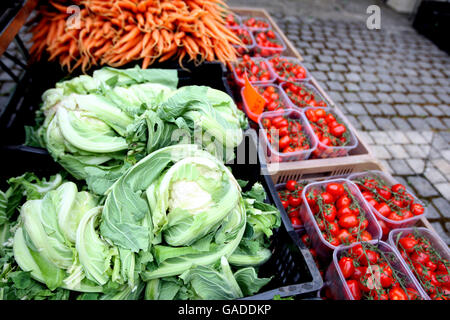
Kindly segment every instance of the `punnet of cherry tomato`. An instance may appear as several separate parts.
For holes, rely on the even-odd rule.
[[[302,192],[304,187],[306,186],[307,182],[298,182],[294,180],[289,180],[284,184],[280,184],[276,186],[277,192],[284,210],[291,222],[294,229],[298,230],[303,228],[303,223],[301,220],[299,210],[302,203]]]
[[[298,59],[291,57],[285,57],[277,55],[268,59],[269,67],[271,67],[273,72],[277,75],[277,80],[281,82],[284,81],[289,81],[293,82],[298,81],[307,81],[309,78],[309,74],[305,67],[302,65]],[[326,106],[325,104],[322,106]]]
[[[433,300],[450,300],[450,252],[448,246],[439,239],[431,232],[425,228],[409,228],[405,229],[399,229],[392,232],[389,237],[389,241],[399,252],[401,256],[406,263],[429,298]]]
[[[381,235],[381,231],[367,204],[361,196],[356,186],[348,180],[344,179],[335,179],[326,181],[311,183],[304,188],[302,196],[303,200],[302,206],[300,210],[300,215],[307,231],[311,237],[315,248],[318,254],[325,259],[330,256],[331,252],[339,245],[347,245],[356,242],[380,239]]]
[[[333,262],[328,269],[325,278],[335,284],[330,288],[335,299],[340,299],[344,298],[358,300],[424,300],[423,292],[407,267],[392,247],[383,241],[373,242],[363,242],[348,246],[339,247],[333,254]]]
[[[266,85],[255,85],[253,86],[262,96],[265,100],[265,103],[263,108],[263,112],[271,111],[275,111],[282,112],[287,109],[291,108],[290,104],[281,92],[279,86],[272,84]],[[255,121],[257,121],[260,116],[260,114],[253,113],[248,106],[244,94],[244,88],[241,88],[241,96],[243,103],[243,109],[246,113],[249,118]]]
[[[297,161],[307,159],[318,143],[313,138],[312,131],[306,123],[304,116],[299,111],[291,110],[268,112],[263,112],[258,120],[260,128],[260,135],[264,140],[267,147],[267,157],[269,162],[276,162]]]
[[[328,158],[346,156],[350,150],[356,147],[358,142],[356,138],[347,125],[336,113],[333,109],[327,108],[308,108],[304,109],[306,117],[318,141],[318,147],[312,154],[312,158]]]
[[[232,67],[232,68],[236,82],[243,87],[245,83],[244,76],[246,74],[251,84],[266,84],[273,83],[275,79],[275,76],[270,69],[265,59],[261,58],[251,57],[247,54],[244,54]]]
[[[283,91],[286,95],[289,100],[296,106],[300,108],[313,107],[326,107],[328,106],[325,100],[317,91],[314,87],[310,85],[305,82],[292,82],[288,81],[290,82],[285,82],[280,85]]]
[[[242,19],[238,16],[235,14],[231,13],[227,15],[225,19],[227,27],[239,27],[242,23]]]
[[[250,17],[246,18],[243,18],[243,22],[242,23],[251,30],[266,30],[270,28],[271,28],[271,26],[269,22],[264,18],[260,17]]]
[[[301,237],[301,239],[311,254],[317,267],[322,278],[324,278],[327,267],[327,265],[319,259],[316,251],[312,246],[312,244],[311,239],[307,233],[304,233]]]
[[[255,56],[267,57],[282,53],[286,48],[285,44],[281,38],[277,33],[270,29],[266,31],[253,31],[253,36],[255,40],[256,44],[255,50]]]
[[[255,46],[255,42],[251,33],[247,28],[240,26],[236,27],[231,27],[230,30],[237,35],[244,45],[245,46],[233,45],[237,50],[239,55],[243,55],[250,52],[254,47]]]
[[[387,238],[388,234],[391,229],[406,227],[414,225],[422,216],[426,215],[426,210],[424,204],[401,184],[379,171],[370,171],[363,173],[359,173],[351,175],[347,178],[358,186],[364,198],[373,209],[373,211],[383,231],[383,239]]]

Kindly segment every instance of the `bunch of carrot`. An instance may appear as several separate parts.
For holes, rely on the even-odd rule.
[[[232,44],[243,45],[238,37],[226,27],[226,17],[230,11],[222,0],[85,0],[71,1],[70,5],[53,0],[39,8],[38,21],[31,29],[33,45],[30,51],[34,59],[40,60],[47,51],[49,61],[58,59],[60,64],[71,72],[78,67],[84,72],[91,67],[97,65],[121,66],[135,60],[142,60],[142,68],[146,68],[156,61],[162,62],[176,57],[182,66],[183,58],[187,57],[197,63],[217,60],[226,63],[236,60],[236,51]]]

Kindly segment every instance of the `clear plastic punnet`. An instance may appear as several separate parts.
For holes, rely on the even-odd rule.
[[[273,28],[272,27],[272,26],[268,19],[261,17],[259,17],[241,16],[242,25],[246,26],[249,30],[254,31],[266,31]],[[246,24],[247,21],[251,19],[252,18],[258,21],[262,21],[267,24],[267,27],[251,27]]]
[[[304,78],[295,78],[294,80],[295,82],[302,81],[307,82],[311,80],[311,75],[304,65],[300,62],[300,60],[294,57],[280,56],[279,57],[279,58],[300,66],[304,68],[306,72],[306,77]],[[273,57],[267,58],[269,65],[273,72],[277,77],[277,81],[281,83],[284,82],[288,81],[288,78],[283,77],[279,75],[274,66],[272,65],[271,60],[277,57],[275,56]],[[316,91],[318,90],[313,89]],[[319,96],[321,96],[320,93]]]
[[[286,45],[280,35],[280,34],[272,30],[274,32],[276,40],[282,47],[279,48],[262,46],[258,44],[257,39],[258,41],[257,37],[258,33],[269,31],[267,30],[263,31],[259,30],[257,31],[253,31],[253,36],[255,40],[256,45],[254,49],[254,52],[255,56],[266,57],[270,57],[276,55],[281,55],[286,49]]]
[[[333,245],[324,238],[320,230],[313,213],[307,201],[307,194],[311,191],[316,190],[321,193],[329,183],[335,182],[336,183],[340,183],[347,187],[349,191],[356,199],[361,210],[360,211],[368,221],[368,225],[366,229],[371,235],[373,239],[380,239],[382,234],[381,228],[378,224],[376,219],[367,203],[363,198],[357,186],[347,179],[332,179],[329,180],[311,183],[306,186],[303,190],[302,197],[303,201],[300,210],[300,216],[306,231],[310,237],[313,248],[315,249],[318,256],[324,261],[330,261],[332,251],[338,247]]]
[[[407,193],[411,194],[414,199],[414,203],[418,203],[422,205],[425,209],[423,214],[414,216],[405,220],[397,221],[392,220],[380,214],[372,205],[368,203],[369,206],[374,214],[378,220],[382,220],[385,224],[387,228],[391,230],[393,229],[409,227],[415,225],[421,217],[424,217],[427,213],[426,207],[423,202],[418,199],[410,190],[405,187]],[[376,178],[380,179],[385,182],[385,185],[389,187],[389,188],[396,184],[401,183],[390,176],[380,171],[375,170],[352,174],[346,178],[354,182],[358,179],[365,178]],[[386,240],[389,234],[383,234],[382,240]]]
[[[266,88],[271,86],[275,88],[276,94],[277,92],[281,100],[282,108],[272,111],[277,111],[279,112],[283,110],[289,109],[293,108],[292,107],[289,101],[285,97],[282,93],[281,90],[278,85],[277,85],[273,83],[271,84],[253,85],[254,88],[258,90],[260,88]],[[253,113],[248,106],[245,98],[243,93],[244,87],[242,87],[241,90],[241,95],[243,103],[243,107],[245,112],[249,118],[256,122],[257,122],[259,117],[260,117],[260,114]]]
[[[411,233],[416,234],[428,240],[431,246],[440,256],[450,262],[450,250],[448,246],[442,241],[442,239],[433,232],[426,228],[422,227],[415,228],[409,227],[411,228],[403,228],[392,230],[389,235],[388,243],[395,249],[397,253],[405,264],[408,265],[407,261],[404,260],[400,253],[398,246],[398,240],[402,238]],[[423,287],[420,280],[416,277],[417,282],[418,282],[423,290],[426,297],[431,300],[431,299]],[[415,276],[414,272],[410,269],[412,274]]]
[[[292,226],[297,233],[302,234],[305,230],[303,223],[301,224],[300,225],[291,223],[292,225]],[[283,183],[275,185],[275,188],[277,192],[279,191],[286,190],[286,183]],[[288,212],[283,208],[280,209],[281,214],[285,214],[289,218]]]
[[[381,256],[388,262],[391,268],[401,279],[406,289],[407,288],[411,288],[416,290],[422,300],[428,300],[427,296],[407,266],[403,261],[396,250],[387,243],[382,241],[372,240],[373,241],[366,242],[376,247],[382,254]],[[364,245],[365,241],[361,243],[354,243],[348,246],[339,246],[333,253],[333,259],[326,272],[325,279],[330,285],[328,286],[334,299],[337,300],[355,300],[340,269],[338,262],[342,256],[355,246],[359,244]],[[373,275],[369,275],[370,278]]]
[[[322,143],[318,139],[318,145],[316,150],[313,154],[314,158],[331,158],[347,156],[349,152],[353,149],[357,147],[358,141],[355,135],[350,128],[348,124],[344,119],[344,118],[336,109],[332,108],[325,108],[326,112],[330,113],[341,123],[346,127],[348,134],[349,143],[347,145],[339,146],[332,146],[326,145]],[[318,109],[314,107],[309,107],[304,109],[305,115],[308,109]]]
[[[227,27],[235,33],[239,30],[244,30],[244,31],[249,37],[251,42],[249,44],[245,44],[245,46],[241,46],[233,44],[233,47],[235,47],[240,55],[242,55],[246,53],[251,53],[254,48],[255,48],[256,44],[256,42],[251,31],[245,26],[243,25],[239,25],[241,26],[233,27]]]
[[[313,93],[316,101],[323,101],[325,104],[325,106],[319,106],[317,107],[323,108],[328,107],[328,104],[326,100],[313,85],[310,84],[306,81],[296,81],[291,83],[295,84],[297,86],[302,87],[309,91]],[[316,107],[309,105],[305,104],[305,106],[300,106],[293,101],[291,99],[288,94],[286,90],[290,82],[285,81],[287,82],[284,82],[280,83],[280,87],[282,91],[285,96],[292,104],[295,108],[303,109],[309,107]],[[277,74],[273,71],[272,67],[272,71],[275,75],[277,78]],[[319,99],[315,98],[317,97],[321,99]],[[270,62],[269,65],[270,67]],[[309,77],[309,72],[308,75]]]
[[[268,162],[282,162],[306,160],[317,147],[317,141],[306,119],[302,113],[296,110],[288,109],[289,110],[281,111],[263,112],[258,120],[259,128],[261,130],[259,134],[261,143],[264,151],[267,151],[267,158]],[[307,150],[283,153],[275,149],[273,145],[268,141],[267,132],[262,123],[263,119],[271,119],[281,116],[300,121],[302,127],[302,131],[306,134],[310,144],[310,148]]]
[[[261,57],[252,57],[251,60],[252,60],[256,63],[258,63],[263,62],[267,67],[268,73],[269,71],[270,76],[269,80],[265,81],[250,81],[250,78],[249,81],[252,85],[257,85],[270,84],[275,82],[276,76],[272,71],[270,68],[266,59]],[[243,78],[239,78],[236,72],[236,68],[243,60],[242,58],[238,58],[236,62],[231,65],[233,74],[235,80],[238,85],[243,86],[245,85],[245,82]]]
[[[230,28],[239,27],[239,26],[243,26],[243,18],[235,13],[230,13],[233,17],[235,21],[238,25],[238,26],[232,26],[227,23],[227,27]]]

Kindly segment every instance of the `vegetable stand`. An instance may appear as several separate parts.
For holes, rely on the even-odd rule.
[[[387,255],[395,251],[380,241],[382,231],[368,199],[360,193],[361,188],[349,180],[355,174],[372,170],[386,172],[339,108],[308,72],[295,72],[303,97],[313,92],[304,108],[297,107],[289,94],[293,80],[277,76],[275,67],[266,63],[259,88],[261,94],[274,95],[271,113],[259,117],[253,113],[248,125],[230,97],[238,104],[243,96],[237,68],[228,69],[218,62],[185,63],[183,67],[174,61],[153,62],[150,69],[133,68],[134,63],[122,58],[119,68],[98,68],[88,75],[80,75],[79,70],[69,76],[57,64],[39,61],[30,65],[21,85],[0,117],[1,148],[7,162],[0,171],[1,186],[2,196],[9,216],[21,205],[23,224],[6,220],[16,232],[13,243],[18,265],[15,270],[30,268],[29,280],[43,282],[61,298],[68,298],[68,290],[81,291],[76,299],[256,299],[263,300],[293,296],[297,299],[315,299],[329,287],[336,285],[347,299],[360,298],[337,268],[326,270],[338,250],[340,258],[347,253],[341,250],[348,240],[372,242],[374,254]],[[227,20],[234,30],[244,23],[248,33],[236,32],[253,44],[243,52],[242,62],[247,63],[248,52],[255,52],[264,63],[276,52],[290,61],[304,61],[265,9],[231,8],[236,16]],[[356,205],[354,217],[339,222],[347,234],[329,246],[314,215],[332,207],[344,193],[331,195],[325,207],[323,201],[309,204],[308,194],[324,194],[332,182],[342,187],[348,200]],[[278,137],[263,133],[281,114],[290,115],[285,130],[295,130],[300,149],[285,158]],[[181,128],[191,133],[197,120],[205,133],[219,134],[211,144],[200,142],[169,143],[167,138]],[[328,146],[323,141],[318,123],[325,118],[336,127],[341,126]],[[44,224],[43,206],[63,209],[47,210],[57,224],[57,238],[44,227],[38,235],[34,229]],[[257,161],[246,157],[244,163],[235,163],[225,154],[216,155],[229,139],[232,143],[232,154],[257,155]],[[417,215],[415,226],[422,226],[438,237],[424,215]],[[200,279],[212,279],[220,290],[212,290]],[[19,176],[28,170],[40,177],[54,175],[51,181],[41,180],[30,174]],[[146,10],[146,4],[136,7],[121,3],[132,12]],[[18,292],[6,291],[6,298],[23,298]],[[81,215],[79,222],[70,221],[70,212]],[[34,249],[48,242],[52,244],[37,254]],[[194,45],[187,39],[188,53],[192,58]],[[45,262],[52,272],[44,274],[40,265]],[[303,182],[302,191],[292,186],[292,181]],[[224,139],[220,136],[227,128],[234,132]],[[282,199],[279,194],[290,188],[292,192]],[[365,261],[371,274],[378,270]],[[308,222],[303,229],[297,216]],[[245,111],[250,115],[250,107],[243,101]],[[83,202],[75,203],[75,197],[85,197]],[[6,271],[4,283],[12,283]],[[322,118],[312,119],[322,110]],[[166,2],[164,8],[177,8]],[[90,59],[89,49],[83,63]],[[136,23],[131,17],[125,23]],[[297,199],[288,200],[294,193]]]

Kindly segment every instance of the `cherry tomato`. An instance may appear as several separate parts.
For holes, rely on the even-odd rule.
[[[345,279],[349,279],[353,274],[355,270],[354,263],[353,259],[348,257],[342,257],[339,261],[338,263],[342,273]]]
[[[326,191],[331,194],[332,194],[335,199],[336,199],[343,195],[345,191],[345,190],[342,184],[338,183],[328,183],[326,187]]]
[[[358,282],[355,280],[347,280],[346,283],[348,287],[350,292],[355,300],[360,300],[362,296],[360,288]]]
[[[296,190],[298,186],[297,181],[293,180],[288,180],[286,183],[286,189],[290,191],[294,191]]]
[[[389,299],[392,300],[408,300],[408,296],[403,289],[402,289],[398,287],[393,287],[389,292]]]

